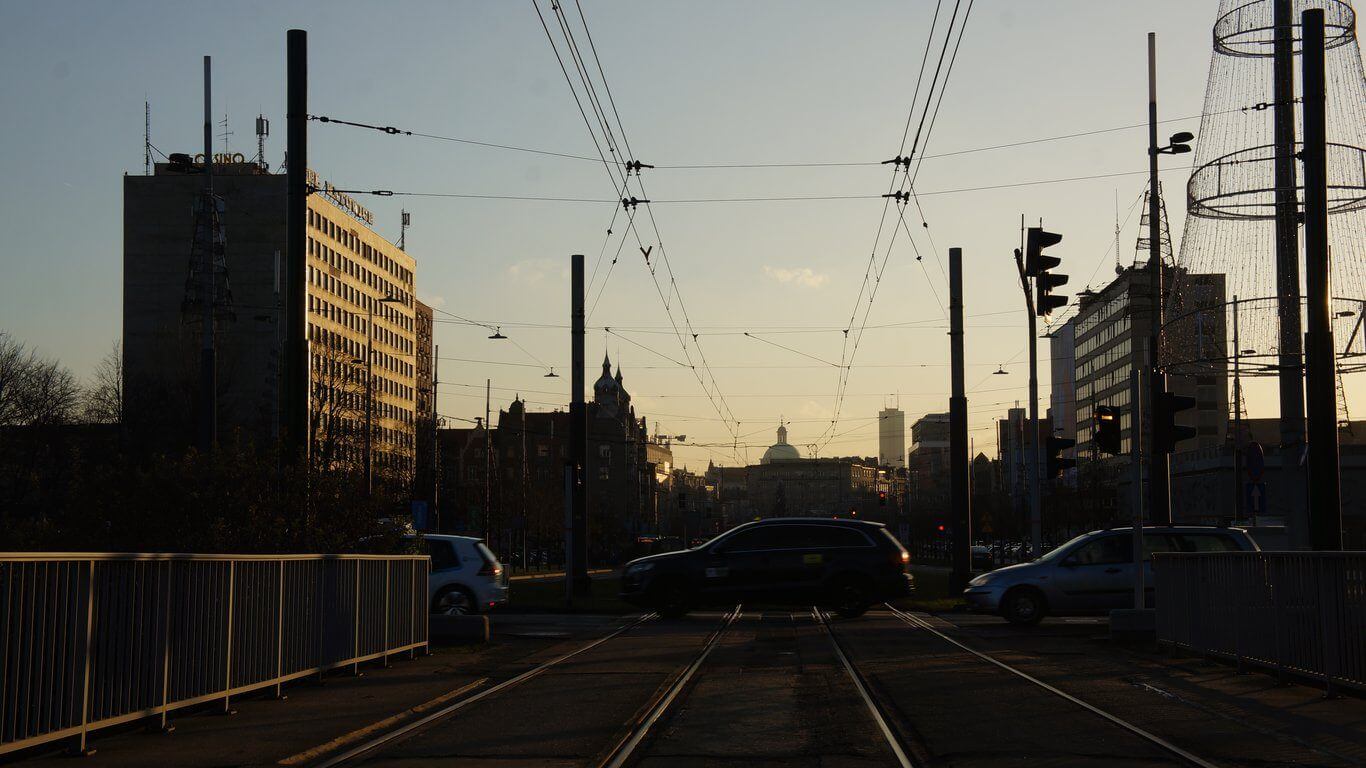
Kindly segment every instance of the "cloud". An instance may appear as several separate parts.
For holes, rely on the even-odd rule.
[[[819,288],[828,281],[828,274],[818,273],[808,267],[790,268],[777,268],[766,265],[762,268],[768,276],[780,283],[787,284],[792,283],[811,288]]]
[[[507,274],[513,281],[528,284],[536,284],[549,279],[568,280],[568,268],[564,266],[563,261],[546,258],[538,258],[520,261],[507,268]]]

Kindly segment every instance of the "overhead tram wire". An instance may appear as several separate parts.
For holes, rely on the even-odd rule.
[[[731,420],[738,423],[724,397],[716,383],[714,375],[707,366],[705,356],[699,345],[698,350],[703,366],[712,382],[710,390],[695,365],[692,365],[691,354],[674,317],[668,299],[664,298],[653,268],[649,268],[651,279],[660,295],[671,324],[674,328],[676,337],[684,353],[690,364],[690,368],[718,415],[724,418],[729,414]],[[578,48],[569,25],[559,4],[552,2],[552,6],[566,43],[566,47],[570,52],[576,63],[576,70],[580,77],[585,93],[593,106],[610,151],[614,149],[614,141],[611,130],[600,107],[601,102],[596,95],[596,90],[578,52]],[[595,131],[578,97],[578,90],[574,85],[539,6],[538,0],[532,0],[532,4],[559,63],[563,75],[573,94],[585,124],[593,138],[594,143],[601,155],[602,151]],[[629,188],[629,174],[624,171],[622,165],[617,164],[614,169],[622,175],[619,195],[625,207]],[[648,252],[632,217],[627,228],[635,237],[648,263]],[[656,236],[656,244],[660,247],[661,257],[667,262],[666,252],[656,224],[651,212],[651,220]],[[609,96],[609,101],[614,107],[614,113],[618,120],[618,128],[622,134],[624,143],[629,147],[629,142],[625,137],[624,127],[620,124],[619,113],[615,112],[614,99]],[[617,187],[617,176],[612,173],[613,166],[608,166],[604,157],[604,165],[608,170],[615,191]],[[637,174],[637,180],[641,187],[641,197],[649,210],[649,199]],[[692,329],[680,296],[680,308],[683,312],[687,327]],[[603,80],[604,90],[610,90],[604,75]],[[738,427],[730,427],[732,434],[738,433]],[[671,283],[671,296],[676,288],[676,283]],[[714,388],[716,397],[710,397]],[[598,66],[600,73],[602,69],[599,59]],[[670,266],[669,271],[672,279],[672,270]]]
[[[662,236],[650,206],[650,198],[645,188],[638,164],[635,178],[641,193],[641,202],[645,204],[660,252],[660,259],[664,264],[669,277],[670,288],[668,297],[664,296],[656,275],[656,269],[646,261],[654,284],[672,324],[673,322],[671,300],[676,296],[684,321],[684,325],[688,333],[693,335],[694,346],[713,389],[728,412],[729,408],[711,370],[708,365],[705,354],[695,334],[682,296],[678,289],[677,283]],[[631,146],[603,68],[581,7],[578,6],[580,18],[586,36],[589,40],[596,66],[614,116],[616,120],[617,128],[627,152],[633,159],[638,161]],[[556,4],[557,15],[561,18],[561,26],[569,45],[581,61],[579,50],[562,7]],[[580,75],[584,79],[586,88],[592,89],[591,77],[587,72],[586,66],[580,66]],[[678,336],[679,342],[686,356],[691,360],[684,337]],[[604,132],[611,133],[604,114],[603,121]],[[699,381],[705,391],[706,387],[699,374]],[[629,171],[624,185],[629,187]],[[642,253],[647,250],[641,242]],[[602,101],[598,96],[598,105]],[[636,229],[638,241],[640,235]]]

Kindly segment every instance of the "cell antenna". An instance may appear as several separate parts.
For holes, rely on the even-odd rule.
[[[257,161],[259,169],[263,172],[268,172],[268,166],[265,156],[265,140],[269,133],[269,120],[261,113],[256,120],[256,132],[258,147]]]
[[[152,159],[150,139],[150,102],[145,100],[144,104],[145,110],[144,151],[144,157],[145,175],[149,176],[152,175]]]
[[[401,210],[401,231],[399,243],[398,245],[400,250],[405,250],[406,238],[406,230],[410,224],[410,213],[405,210]]]

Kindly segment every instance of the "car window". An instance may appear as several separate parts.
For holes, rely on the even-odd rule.
[[[1175,552],[1180,551],[1178,544],[1171,535],[1163,533],[1157,533],[1145,532],[1143,537],[1144,539],[1144,556],[1145,560],[1151,559],[1151,554],[1156,553]]]
[[[1182,533],[1173,535],[1178,547],[1172,551],[1189,552],[1239,551],[1237,544],[1231,537],[1225,534],[1211,533]]]
[[[752,551],[776,548],[774,535],[776,526],[765,526],[742,531],[726,539],[720,546],[720,552],[731,552]]]
[[[431,558],[431,567],[432,571],[455,569],[459,567],[459,561],[450,542],[443,540],[423,539],[426,552]]]
[[[1094,565],[1127,563],[1132,562],[1132,539],[1126,536],[1116,535],[1106,535],[1081,546],[1069,557],[1069,561],[1082,565]]]
[[[810,549],[815,548],[846,548],[871,546],[870,541],[860,532],[853,529],[835,526],[800,525],[782,526],[778,539],[784,548]]]

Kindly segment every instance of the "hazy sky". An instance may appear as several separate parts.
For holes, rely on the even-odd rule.
[[[0,327],[86,375],[120,333],[122,224],[121,174],[142,172],[143,100],[152,102],[152,143],[163,152],[199,151],[202,54],[213,55],[215,118],[229,117],[230,149],[254,155],[253,120],[261,112],[273,121],[267,159],[277,167],[284,149],[285,31],[296,26],[310,31],[310,112],[426,133],[592,156],[595,150],[530,2],[16,2],[0,3],[0,131],[0,229]],[[584,9],[631,147],[650,164],[881,161],[898,153],[934,2],[586,2]],[[991,421],[1026,394],[1024,309],[1012,258],[1022,213],[1066,237],[1054,250],[1072,277],[1067,294],[1112,276],[1116,198],[1124,219],[1119,256],[1132,261],[1144,175],[956,193],[963,188],[1146,170],[1146,132],[1141,129],[927,160],[917,181],[930,238],[908,214],[923,260],[917,262],[903,232],[892,252],[848,385],[839,431],[823,455],[876,455],[876,411],[898,397],[909,423],[923,413],[947,410],[946,251],[965,248],[969,403],[975,448],[995,455]],[[742,334],[747,330],[821,360],[837,360],[873,243],[883,201],[861,200],[655,204],[652,208],[683,299],[720,389],[740,423],[740,459],[757,460],[783,416],[799,448],[830,426],[838,370]],[[1199,115],[1209,59],[1214,0],[977,0],[927,150],[932,154],[1145,122],[1145,32],[1158,34],[1161,116]],[[599,256],[613,203],[364,197],[382,234],[397,239],[400,206],[413,212],[407,247],[416,258],[418,296],[438,308],[498,325],[526,351],[477,327],[439,322],[443,415],[482,416],[484,381],[492,378],[495,410],[520,392],[539,410],[566,403],[569,378],[545,379],[536,359],[568,374],[568,254]],[[602,164],[313,123],[309,164],[340,187],[447,193],[612,199]],[[695,442],[733,442],[691,371],[669,362],[682,354],[644,260],[629,240],[589,321],[589,383],[605,350],[623,367],[627,387],[651,428]],[[645,171],[652,199],[881,194],[891,173],[884,166]],[[676,448],[680,463],[734,462],[730,448]],[[1174,236],[1181,232],[1185,172],[1167,173]],[[657,252],[654,230],[639,230]],[[603,270],[620,240],[612,237]]]

